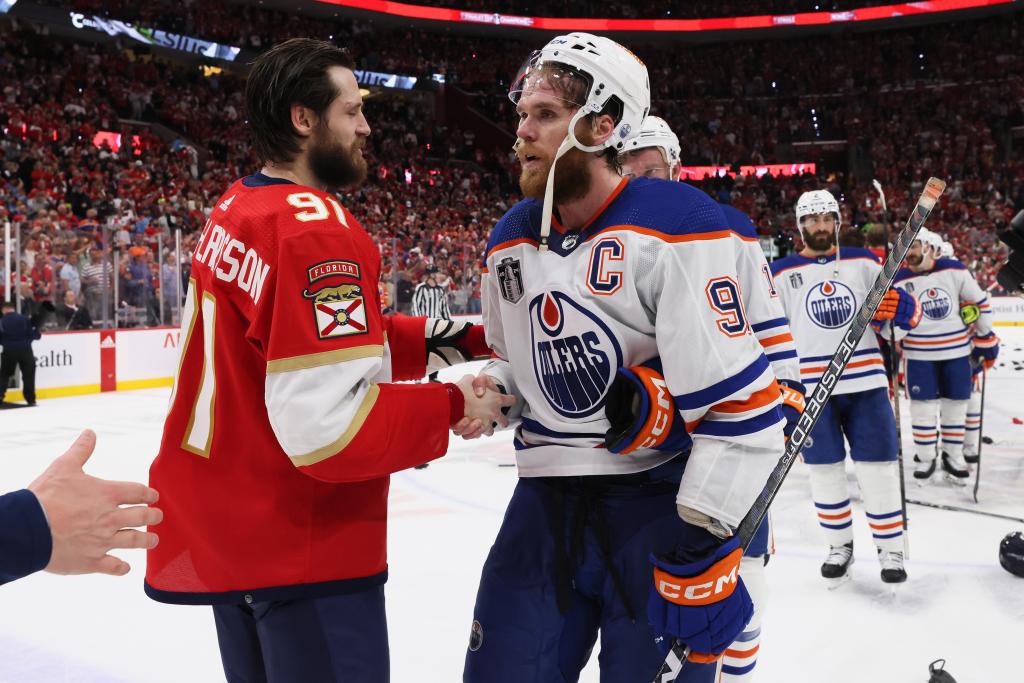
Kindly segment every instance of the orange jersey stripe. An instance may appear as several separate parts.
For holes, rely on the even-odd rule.
[[[870,527],[875,530],[880,531],[891,529],[899,527],[902,527],[902,521],[882,525],[881,524],[869,523]]]
[[[723,656],[739,659],[747,658],[755,656],[759,649],[759,643],[752,648],[748,650],[727,649]]]
[[[759,340],[762,346],[766,347],[774,345],[793,341],[793,338],[790,333],[785,333],[777,335],[768,338]]]
[[[746,412],[770,405],[780,398],[780,391],[777,382],[773,380],[768,386],[752,394],[747,399],[740,401],[736,400],[732,401],[726,401],[713,406],[710,410],[714,412],[727,413],[742,413]]]
[[[826,514],[819,512],[818,513],[819,518],[829,520],[836,520],[845,518],[851,516],[851,512],[852,511],[848,510],[844,512],[837,514]]]
[[[860,361],[852,362],[847,365],[847,369],[862,367],[872,365],[884,365],[882,359],[878,358],[874,358]],[[801,374],[813,374],[825,371],[828,366],[818,366],[814,367],[801,369]]]
[[[498,251],[515,246],[519,244],[530,244],[534,246],[538,245],[537,241],[531,238],[523,237],[525,238],[520,238],[506,241],[498,244],[487,253],[488,258],[492,254]]]
[[[906,339],[902,342],[906,345],[918,345],[922,346],[943,345],[961,341],[968,339],[969,335],[967,333],[954,338],[937,341],[919,341],[910,339]]]
[[[744,236],[730,230],[726,230],[682,235],[672,235],[659,231],[627,224],[623,224],[608,227],[588,237],[586,241],[589,241],[608,232],[621,230],[633,232],[657,238],[663,241],[671,243],[680,243],[700,241],[706,241],[734,237],[747,242],[758,242],[757,238]]]

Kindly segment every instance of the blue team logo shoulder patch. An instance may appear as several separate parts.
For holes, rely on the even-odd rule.
[[[842,282],[831,280],[827,280],[812,287],[806,296],[806,311],[815,324],[822,328],[831,329],[839,328],[848,324],[857,308],[855,296],[850,288]]]
[[[622,353],[620,345],[609,327],[598,317],[562,292],[552,291],[536,297],[530,301],[531,346],[535,375],[539,386],[550,406],[559,414],[568,418],[584,418],[594,414],[603,407],[606,394],[618,368],[622,365]]]
[[[922,308],[923,315],[927,318],[933,320],[942,320],[949,316],[953,309],[952,298],[948,292],[942,288],[932,287],[924,290],[920,293],[919,298]]]

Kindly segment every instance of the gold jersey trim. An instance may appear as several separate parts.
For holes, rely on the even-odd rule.
[[[329,365],[341,362],[372,357],[383,357],[384,345],[366,345],[361,346],[322,352],[300,356],[291,357],[268,361],[266,365],[266,371],[267,375],[285,372],[307,369]]]
[[[296,467],[312,465],[332,457],[345,448],[353,439],[359,431],[376,402],[380,392],[379,385],[371,385],[363,400],[352,419],[348,428],[333,442],[308,454],[291,457],[292,462]]]

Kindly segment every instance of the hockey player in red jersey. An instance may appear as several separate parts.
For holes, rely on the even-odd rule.
[[[647,67],[624,47],[606,38],[577,32],[554,38],[526,62],[509,91],[519,117],[520,186],[527,198],[506,212],[490,235],[481,287],[486,334],[495,356],[478,379],[479,386],[498,386],[521,398],[514,441],[519,479],[498,535],[482,571],[463,678],[470,683],[576,680],[600,635],[602,681],[638,681],[652,678],[674,638],[691,647],[691,661],[677,681],[712,681],[717,663],[750,620],[753,607],[739,566],[741,554],[734,532],[784,448],[780,391],[765,352],[750,328],[738,285],[743,237],[731,230],[720,206],[687,184],[620,176],[619,155],[632,148],[650,105]]]
[[[377,287],[381,260],[377,246],[331,191],[360,183],[367,173],[361,150],[370,133],[349,55],[329,43],[296,38],[266,51],[254,64],[246,88],[248,118],[263,169],[234,183],[217,203],[196,246],[182,326],[181,357],[158,455],[151,468],[151,482],[163,492],[162,543],[149,551],[145,590],[153,599],[173,604],[212,604],[225,673],[229,681],[387,681],[389,664],[384,606],[388,474],[440,457],[447,449],[449,426],[469,429],[504,421],[501,411],[515,400],[492,391],[477,398],[468,375],[458,384],[393,384],[426,375],[428,356],[443,363],[477,354],[483,347],[481,330],[422,318],[381,316]]]

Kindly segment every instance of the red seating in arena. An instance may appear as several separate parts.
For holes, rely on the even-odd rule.
[[[650,67],[654,112],[666,118],[680,136],[685,164],[818,163],[815,176],[710,178],[696,183],[707,192],[748,212],[765,235],[783,242],[794,238],[793,204],[802,190],[823,187],[841,197],[845,225],[863,226],[883,220],[871,182],[876,177],[886,188],[893,222],[902,223],[927,175],[946,177],[951,184],[931,222],[984,285],[992,284],[1002,252],[993,236],[1024,204],[1024,156],[1019,152],[1024,115],[1024,61],[1019,52],[1022,14],[911,29],[699,46],[631,44]],[[160,295],[174,297],[174,282],[160,272],[180,227],[186,275],[187,257],[212,203],[231,181],[258,168],[245,133],[241,78],[226,72],[207,75],[193,63],[175,63],[131,47],[74,42],[2,20],[0,72],[0,214],[21,230],[21,292],[35,302],[58,298],[70,287],[86,301],[98,285],[85,271],[116,249],[120,297],[139,313],[138,322],[157,323]],[[474,132],[434,117],[433,110],[397,93],[383,92],[367,100],[367,115],[374,133],[368,154],[371,170],[369,182],[343,199],[380,243],[392,303],[403,308],[427,264],[437,264],[449,277],[454,312],[478,312],[480,261],[493,222],[519,197],[514,158],[507,148],[474,145]],[[521,39],[499,40],[379,28],[349,20],[331,21],[228,3],[49,1],[44,4],[125,19],[256,50],[293,35],[313,35],[349,46],[361,67],[428,78],[440,73],[512,140],[514,113],[505,93],[521,59],[540,44]],[[685,17],[845,8],[850,2],[815,3],[760,0],[752,2],[649,3],[649,10]],[[573,0],[543,6],[560,15],[634,16],[646,3],[599,3]],[[93,139],[104,130],[122,134],[119,150],[96,146]],[[61,274],[70,263],[79,272],[80,286]],[[517,2],[513,12],[541,12],[534,3]],[[484,9],[478,0],[452,1],[453,6]],[[122,120],[160,124],[163,134]],[[13,271],[0,281],[14,283]]]

